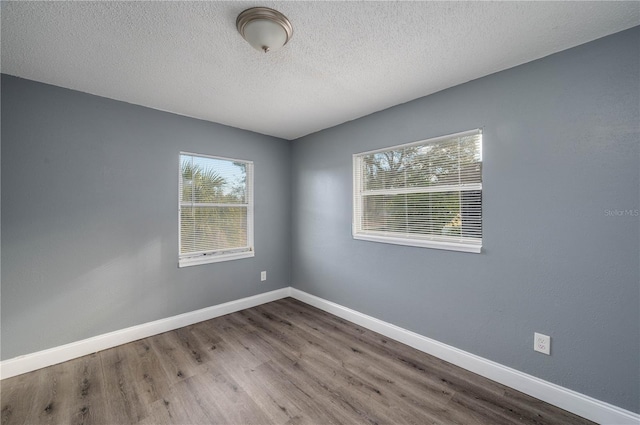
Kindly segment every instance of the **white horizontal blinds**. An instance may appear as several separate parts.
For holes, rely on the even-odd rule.
[[[354,218],[355,232],[373,234],[467,243],[480,243],[482,236],[482,136],[480,130],[469,132],[358,155],[354,156]]]
[[[203,255],[210,255],[246,251],[250,249],[249,232],[250,197],[248,184],[252,163],[227,159],[184,154],[180,154],[180,254],[181,258]]]

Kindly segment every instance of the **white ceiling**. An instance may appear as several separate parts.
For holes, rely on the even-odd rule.
[[[319,2],[261,2],[13,2],[1,1],[1,69],[4,73],[292,140],[329,127],[608,35],[640,24],[640,2]],[[293,39],[281,50],[264,55],[252,49],[235,30],[235,19],[241,11],[254,5],[276,8],[289,18],[294,28]]]

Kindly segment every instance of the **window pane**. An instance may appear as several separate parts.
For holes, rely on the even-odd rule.
[[[181,193],[180,198],[183,202],[206,203],[247,203],[247,198],[246,184],[247,180],[247,165],[244,163],[214,158],[181,155]]]
[[[180,255],[194,252],[228,250],[235,248],[242,248],[247,246],[247,207],[181,207],[181,240]]]
[[[399,148],[363,155],[361,172],[363,181],[362,189],[366,191],[412,187],[428,187],[442,185],[452,185],[462,183],[476,183],[481,181],[481,150],[480,135],[472,135],[444,140],[438,142]]]
[[[393,195],[370,195],[363,198],[363,209],[362,230],[369,231],[378,231],[437,236],[481,237],[481,217],[480,212],[481,192],[446,192]]]
[[[363,162],[364,190],[370,190],[389,189],[405,187],[407,180],[411,175],[411,163],[416,160],[418,148],[414,147],[405,148],[370,154],[363,157]]]

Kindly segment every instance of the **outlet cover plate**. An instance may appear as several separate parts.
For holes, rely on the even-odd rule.
[[[266,281],[267,279],[267,273],[266,271],[262,271],[261,274],[261,281]]]
[[[542,353],[550,356],[550,345],[551,341],[550,336],[538,333],[534,333],[534,350]]]

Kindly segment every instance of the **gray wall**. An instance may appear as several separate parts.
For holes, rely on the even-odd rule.
[[[284,287],[290,286],[290,143],[274,138],[4,75],[2,79],[2,222],[2,360],[112,331]],[[177,208],[178,158],[180,150],[255,161],[255,258],[178,269]],[[260,283],[260,270],[268,270],[268,281]]]
[[[607,216],[607,210],[639,210],[640,30],[636,28],[302,138],[293,144],[293,257],[292,286],[505,365],[639,413],[640,337],[639,216]],[[484,246],[481,255],[352,240],[351,234],[352,154],[360,152],[475,128],[483,127],[483,176]],[[552,356],[532,351],[534,330],[552,336]]]

